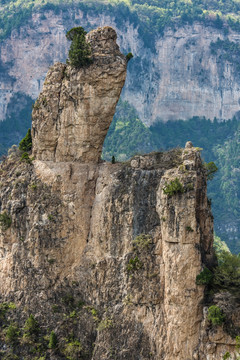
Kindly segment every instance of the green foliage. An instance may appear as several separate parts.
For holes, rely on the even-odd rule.
[[[231,356],[229,352],[226,352],[223,357],[223,360],[231,359],[230,358]]]
[[[142,263],[138,257],[139,256],[135,256],[135,258],[131,258],[128,263],[127,268],[127,272],[131,273],[136,271],[142,268],[143,264]]]
[[[229,252],[230,254],[230,251],[226,243],[220,239],[221,238],[215,235],[214,236],[214,240],[213,247],[218,258],[220,258],[222,253],[225,252]]]
[[[184,188],[183,186],[180,182],[178,178],[173,179],[175,180],[170,181],[170,183],[166,185],[163,189],[164,194],[168,195],[170,197],[179,193],[183,193],[184,192]]]
[[[207,176],[207,180],[211,180],[215,177],[214,176],[218,170],[218,169],[214,162],[212,161],[208,163],[204,163],[204,168],[205,166]]]
[[[240,299],[240,256],[231,253],[225,243],[221,241],[220,237],[214,236],[214,247],[218,262],[216,266],[211,271],[205,267],[203,271],[196,277],[196,285],[208,285],[210,290],[214,292],[228,291],[233,294],[236,298]]]
[[[68,55],[69,57],[68,62],[69,62],[71,66],[78,68],[85,66],[91,63],[92,63],[91,54],[91,49],[90,44],[86,42],[85,34],[86,35],[87,34],[82,27],[76,27],[71,29],[71,30],[67,32],[66,36],[68,40],[72,41],[70,47],[69,53]]]
[[[57,337],[54,331],[51,331],[49,341],[48,347],[51,349],[55,349],[57,346],[57,341],[58,343],[57,338]]]
[[[218,255],[218,266],[214,269],[214,273],[213,284],[216,290],[225,290],[230,292],[239,298],[240,298],[240,257],[229,252],[224,251]]]
[[[20,334],[20,332],[17,326],[15,325],[9,325],[6,331],[6,341],[12,344],[16,343],[17,340]]]
[[[97,330],[98,329],[99,332],[103,330],[107,329],[113,326],[113,321],[110,319],[107,318],[103,320],[99,323]]]
[[[24,152],[21,156],[21,161],[23,162],[27,162],[25,163],[31,164],[32,161],[30,157],[29,156],[28,152]]]
[[[19,144],[19,149],[25,152],[31,151],[32,147],[32,142],[31,131],[32,130],[28,129],[26,136],[23,138]]]
[[[5,316],[9,310],[14,310],[16,309],[16,305],[15,304],[10,302],[11,303],[3,302],[5,303],[0,303],[0,320],[2,320],[6,317]]]
[[[128,63],[133,57],[133,55],[130,51],[126,56],[126,59]]]
[[[112,156],[112,164],[115,164],[116,160],[115,162],[115,156]]]
[[[194,232],[194,231],[191,226],[186,226],[186,231],[189,232]]]
[[[236,342],[236,350],[239,351],[240,351],[240,336],[236,336],[236,340],[235,338]]]
[[[205,267],[202,272],[198,275],[196,277],[196,284],[199,285],[208,285],[212,282],[213,278],[213,274],[209,269]]]
[[[76,360],[81,359],[81,355],[82,351],[83,348],[81,343],[80,342],[80,341],[73,339],[66,343],[65,348],[64,347],[63,353],[66,357],[66,359],[71,360]]]
[[[112,159],[112,154],[114,154],[116,161],[124,161],[128,159],[137,153],[144,153],[149,152],[156,149],[151,139],[151,135],[150,131],[139,119],[136,111],[128,102],[120,100],[117,106],[116,112],[115,114],[107,135],[105,139],[103,150],[103,158],[109,161]]]
[[[5,210],[4,212],[0,214],[0,225],[1,229],[5,231],[6,230],[11,226],[12,222],[11,216],[7,214],[7,213]]]
[[[91,307],[90,306],[90,310],[89,308],[91,315],[92,313],[92,316],[94,320],[94,321],[98,322],[99,321],[98,312],[95,308]]]
[[[229,223],[238,221],[240,214],[240,204],[239,199],[240,195],[239,191],[240,187],[240,174],[239,170],[240,166],[240,159],[239,155],[240,143],[240,127],[228,140],[214,147],[214,153],[216,157],[216,162],[219,169],[216,179],[215,188],[210,188],[210,195],[213,199],[218,198],[213,203],[213,208],[216,222],[225,222]],[[221,238],[226,241],[231,251],[237,253],[240,251],[240,238],[239,234],[233,234],[232,239],[228,239],[228,234],[221,234]]]
[[[133,241],[133,246],[134,250],[142,251],[143,250],[149,248],[149,247],[152,242],[152,237],[150,235],[146,234],[139,234]]]
[[[223,40],[218,39],[216,42],[211,42],[210,47],[212,54],[216,55],[221,62],[226,61],[227,61],[233,64],[235,68],[236,73],[240,73],[240,67],[238,59],[239,59],[240,53],[240,46],[238,43],[230,41],[229,39]]]
[[[26,320],[23,331],[24,331],[24,337],[29,338],[34,338],[38,335],[39,331],[39,326],[37,321],[31,313],[29,317],[27,320]]]
[[[211,321],[212,325],[216,326],[218,325],[222,325],[224,321],[225,317],[221,310],[218,306],[214,305],[213,305],[209,307],[208,312],[208,320]]]

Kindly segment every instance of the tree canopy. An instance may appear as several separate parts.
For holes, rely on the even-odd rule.
[[[66,36],[69,41],[72,41],[69,52],[68,57],[68,63],[72,66],[78,68],[85,66],[91,63],[92,63],[91,52],[91,47],[89,43],[88,44],[85,37],[87,33],[83,28],[84,27],[75,27],[66,33]]]

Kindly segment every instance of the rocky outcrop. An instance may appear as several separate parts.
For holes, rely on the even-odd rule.
[[[104,27],[90,32],[85,39],[91,44],[93,64],[79,69],[59,63],[55,64],[48,72],[42,91],[34,106],[32,118],[33,155],[37,160],[66,161],[97,162],[101,156],[103,143],[114,114],[116,105],[125,81],[127,59],[122,55],[116,42],[116,31],[109,27]]]
[[[195,147],[136,157],[127,164],[61,162],[34,160],[32,164],[18,163],[16,151],[2,165],[1,186],[1,213],[5,212],[12,218],[12,225],[7,229],[1,229],[0,289],[2,298],[14,301],[19,309],[28,308],[28,312],[34,313],[41,322],[40,317],[61,337],[61,332],[56,325],[56,316],[52,314],[52,306],[61,306],[62,294],[67,292],[80,297],[88,307],[96,309],[98,315],[94,322],[92,332],[88,335],[95,344],[89,355],[89,359],[110,359],[113,353],[116,359],[197,359],[202,316],[202,304],[204,288],[195,284],[196,275],[201,271],[204,252],[206,261],[210,260],[213,236],[211,212],[207,203],[205,172],[201,164],[199,152]],[[170,197],[166,192],[166,186],[177,178],[183,190]],[[79,328],[74,334],[90,351],[82,332]],[[82,322],[82,312],[77,317]]]

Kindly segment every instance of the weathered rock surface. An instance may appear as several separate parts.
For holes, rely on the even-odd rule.
[[[32,121],[33,154],[36,159],[54,161],[79,161],[83,163],[96,162],[100,159],[104,140],[113,117],[118,99],[125,81],[126,73],[126,60],[119,50],[116,40],[117,36],[115,30],[109,27],[104,27],[90,32],[85,39],[91,44],[93,64],[78,69],[59,63],[55,64],[49,71],[44,82],[43,89],[33,108]]]
[[[80,340],[88,354],[87,359],[162,359],[169,360],[206,359],[206,350],[201,356],[199,339],[202,328],[204,286],[196,286],[195,277],[201,270],[202,264],[210,261],[213,236],[211,211],[207,202],[205,174],[198,151],[194,147],[181,150],[136,157],[128,164],[61,162],[36,160],[31,164],[19,163],[15,151],[1,166],[1,213],[5,211],[11,216],[12,224],[7,230],[1,230],[0,287],[2,300],[13,300],[22,312],[22,318],[32,312],[40,322],[45,321],[49,329],[54,329],[59,337],[64,335],[60,314],[52,314],[52,306],[63,307],[61,299],[69,293],[85,302],[86,306],[76,314],[78,327],[72,323],[73,335]],[[162,191],[169,182],[178,178],[185,190],[170,197]],[[219,359],[218,343],[208,339],[205,331],[205,340],[215,344],[212,359]],[[92,320],[90,309],[96,309],[98,315]],[[62,353],[61,346],[56,359],[62,359]],[[84,323],[89,316],[89,328]],[[54,359],[53,354],[47,353],[48,358]],[[71,323],[70,314],[67,320]]]

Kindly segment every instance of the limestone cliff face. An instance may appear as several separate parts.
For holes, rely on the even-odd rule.
[[[10,345],[6,338],[6,332],[0,330],[0,356],[11,353],[31,360],[33,352],[50,360],[71,359],[184,360],[219,360],[227,350],[234,351],[234,342],[220,329],[214,330],[207,320],[203,307],[204,287],[196,284],[196,277],[204,266],[212,263],[213,221],[206,193],[206,176],[198,149],[187,143],[186,148],[134,157],[130,162],[113,164],[99,161],[100,150],[125,78],[126,64],[115,43],[116,36],[114,30],[108,27],[91,32],[88,38],[92,45],[95,61],[89,68],[75,70],[58,63],[49,71],[43,89],[33,111],[33,152],[35,159],[20,160],[21,155],[16,147],[12,149],[0,168],[0,302],[15,302],[17,309],[12,315],[5,316],[0,303],[0,320],[6,326],[13,322],[22,328],[18,346]],[[24,335],[24,322],[31,313],[39,322],[40,328],[34,338]],[[45,341],[51,331],[55,331],[58,339],[58,346],[52,350]],[[172,193],[166,190],[172,181],[179,183],[178,190]]]
[[[0,46],[0,71],[2,75],[0,98],[0,120],[4,119],[15,104],[10,101],[16,93],[24,94],[36,99],[41,90],[48,67],[57,61],[65,61],[69,45],[65,37],[65,32],[72,27],[80,25],[87,29],[107,24],[117,29],[120,47],[125,54],[130,51],[135,55],[129,65],[129,71],[122,97],[129,101],[137,110],[141,119],[149,125],[159,119],[163,121],[174,119],[188,119],[194,116],[204,116],[211,119],[230,119],[240,110],[239,99],[239,77],[232,62],[217,59],[219,58],[210,52],[210,42],[216,42],[218,38],[233,41],[238,44],[240,35],[230,30],[227,36],[222,30],[206,27],[198,23],[173,30],[167,29],[163,37],[159,36],[156,40],[155,51],[145,47],[137,28],[128,22],[123,22],[121,27],[117,25],[117,19],[101,13],[97,16],[90,13],[86,14],[74,7],[70,10],[56,14],[51,11],[45,11],[44,15],[39,13],[34,14],[32,20],[22,27],[19,33],[14,31],[9,39],[5,40]]]
[[[53,66],[48,73],[43,86],[43,90],[35,104],[32,116],[33,155],[39,160],[66,161],[97,162],[101,156],[103,142],[113,117],[118,99],[125,81],[126,73],[126,57],[122,55],[116,42],[116,31],[109,27],[104,27],[90,32],[86,40],[91,44],[93,62],[90,66],[78,69],[58,63]]]

